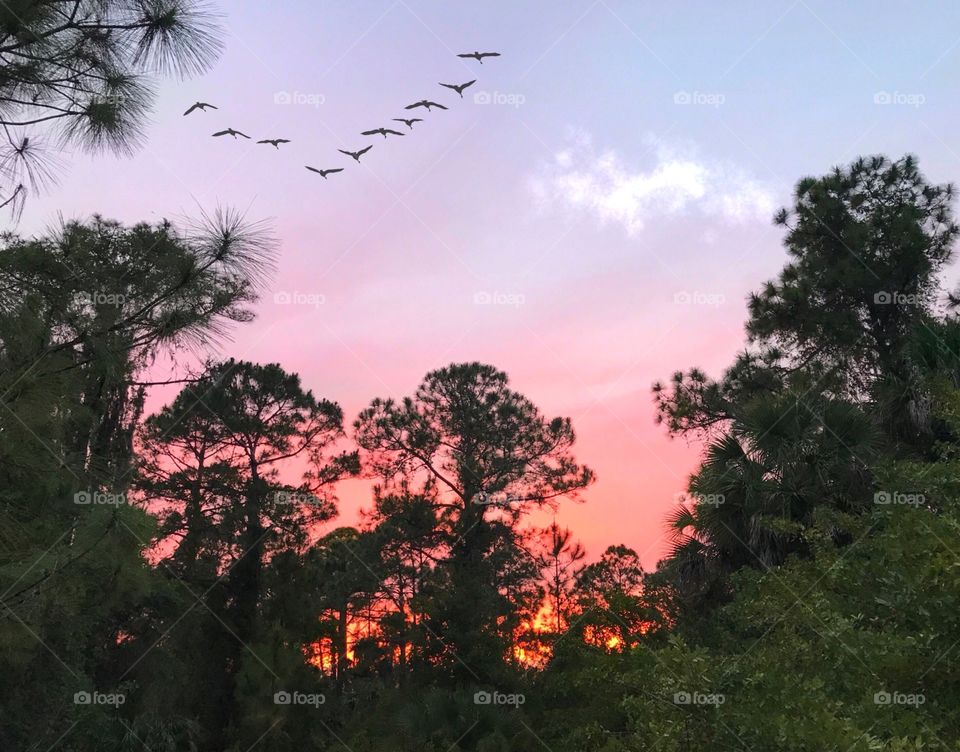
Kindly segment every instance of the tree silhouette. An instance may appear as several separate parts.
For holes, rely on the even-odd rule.
[[[498,573],[490,555],[498,546],[505,555],[515,544],[513,533],[517,520],[531,508],[565,495],[574,495],[593,480],[593,471],[576,463],[570,452],[575,438],[569,419],[544,419],[531,401],[509,388],[506,374],[479,363],[455,364],[428,374],[413,396],[400,401],[375,399],[355,423],[357,442],[369,454],[372,467],[384,478],[419,476],[434,478],[441,495],[436,502],[448,539],[449,555],[443,563],[448,585],[435,595],[430,621],[432,633],[442,640],[445,659],[467,675],[494,665],[509,641],[497,624],[509,609],[500,590]],[[487,502],[500,498],[511,510]]]
[[[145,0],[136,3],[119,0],[23,0],[0,5],[0,124],[4,135],[0,156],[0,206],[10,206],[18,214],[29,191],[41,189],[56,176],[59,166],[55,155],[59,147],[75,145],[94,151],[106,149],[127,153],[139,144],[152,98],[151,74],[184,76],[205,71],[220,53],[219,30],[206,3],[199,0]],[[44,140],[44,133],[53,130],[60,139],[56,149]]]

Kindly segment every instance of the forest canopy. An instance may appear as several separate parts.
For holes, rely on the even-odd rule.
[[[960,734],[960,693],[952,663],[960,632],[957,554],[960,517],[960,324],[941,278],[957,242],[952,187],[928,183],[914,159],[874,156],[798,182],[792,204],[777,215],[789,259],[781,272],[750,296],[744,348],[721,375],[690,367],[652,387],[658,420],[671,435],[701,442],[703,453],[682,500],[666,519],[670,551],[652,570],[622,541],[589,555],[575,534],[542,514],[588,498],[595,473],[578,458],[573,421],[546,414],[496,366],[472,362],[439,365],[404,397],[374,396],[358,416],[347,415],[323,383],[308,384],[281,364],[208,359],[184,378],[163,371],[164,355],[201,353],[248,320],[269,280],[277,245],[267,230],[226,211],[184,228],[167,222],[126,226],[97,216],[34,239],[5,235],[0,246],[0,671],[0,748],[14,750],[246,750],[268,735],[270,750],[640,750],[956,750]],[[338,483],[359,475],[374,480],[360,523],[338,526]],[[157,410],[146,410],[150,387],[176,380],[179,392]]]

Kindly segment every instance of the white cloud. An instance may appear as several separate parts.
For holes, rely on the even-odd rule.
[[[774,195],[767,186],[733,164],[702,158],[693,150],[650,139],[648,153],[652,158],[648,167],[631,168],[615,150],[596,151],[589,134],[578,132],[572,135],[571,146],[555,154],[553,159],[531,181],[531,189],[539,204],[547,209],[558,205],[581,210],[594,215],[603,223],[615,222],[623,226],[629,235],[637,235],[651,218],[696,213],[735,222],[757,219],[769,221],[775,209]]]

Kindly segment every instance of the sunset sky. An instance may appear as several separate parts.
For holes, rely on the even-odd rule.
[[[742,345],[746,295],[783,266],[782,232],[770,222],[798,179],[869,153],[915,153],[929,179],[945,182],[960,177],[956,69],[960,62],[960,3],[868,3],[822,0],[757,2],[430,2],[419,0],[345,2],[232,0],[227,6],[225,52],[212,72],[193,81],[161,83],[145,146],[131,158],[76,156],[56,188],[28,204],[19,230],[39,233],[61,214],[72,219],[97,212],[126,222],[190,216],[220,205],[243,209],[251,219],[270,218],[281,243],[278,270],[253,324],[238,328],[219,355],[282,364],[317,394],[341,402],[349,423],[372,397],[410,395],[427,371],[455,361],[480,360],[497,366],[548,415],[570,415],[578,434],[577,457],[598,473],[582,504],[562,506],[557,521],[573,528],[594,558],[610,543],[627,543],[652,567],[663,551],[663,521],[697,459],[700,446],[669,438],[654,422],[650,384],[693,365],[717,375]],[[341,487],[341,522],[350,523],[369,498],[364,482]],[[281,149],[209,135],[229,125],[256,138],[283,137],[293,141]],[[359,131],[384,126],[407,130],[392,117],[424,117],[404,138],[364,137]],[[451,107],[448,111],[406,113],[404,106],[426,97]],[[503,55],[479,65],[454,54],[495,49]],[[359,166],[336,151],[375,145]],[[463,99],[436,84],[474,79]],[[199,98],[221,109],[181,116]],[[326,181],[304,169],[346,167]]]

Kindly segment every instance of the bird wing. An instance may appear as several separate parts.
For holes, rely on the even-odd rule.
[[[264,139],[266,140],[260,140],[256,142],[259,144],[273,144],[274,142],[275,141],[268,139]]]
[[[229,130],[223,130],[212,134],[213,137],[217,137],[227,135],[231,134]]]
[[[480,57],[493,57],[500,56],[500,53],[496,52],[486,52],[484,53],[480,53]]]
[[[343,171],[344,168],[331,168],[333,169],[328,169],[324,171],[327,173],[335,173]]]
[[[385,133],[399,136],[403,136],[406,134],[390,129],[384,129]]]
[[[250,136],[246,135],[246,134],[239,131],[235,131],[236,134],[244,137],[245,138],[250,139]]]
[[[199,103],[196,103],[192,105],[183,113],[183,116],[187,116],[199,107]]]
[[[445,106],[434,102],[429,102],[429,106],[433,106],[442,109],[446,110],[449,109]]]
[[[282,139],[276,139],[275,141],[278,143],[290,143],[290,140],[280,138]]]
[[[219,109],[218,107],[213,105],[209,103],[200,103],[202,109],[203,108],[208,107],[216,110]]]
[[[462,92],[462,90],[467,88],[472,85],[476,82],[476,79],[469,81],[460,85],[459,88]]]
[[[457,55],[458,57],[463,58],[472,58],[477,56],[473,53],[462,53]]]
[[[361,133],[361,135],[375,135],[380,133],[380,130],[372,130],[366,131]]]
[[[320,174],[323,174],[323,171],[319,169],[309,166],[305,166],[306,169],[313,172]]]
[[[357,152],[358,155],[361,155],[367,152],[371,149],[372,149],[372,145],[370,145],[365,148]]]
[[[458,90],[458,86],[457,85],[442,83],[442,81],[439,85],[456,91]]]
[[[424,106],[424,102],[418,102],[405,107],[408,110],[413,109]]]
[[[349,151],[341,150],[343,149],[338,149],[339,152],[346,155],[353,157],[354,157],[354,153]]]

